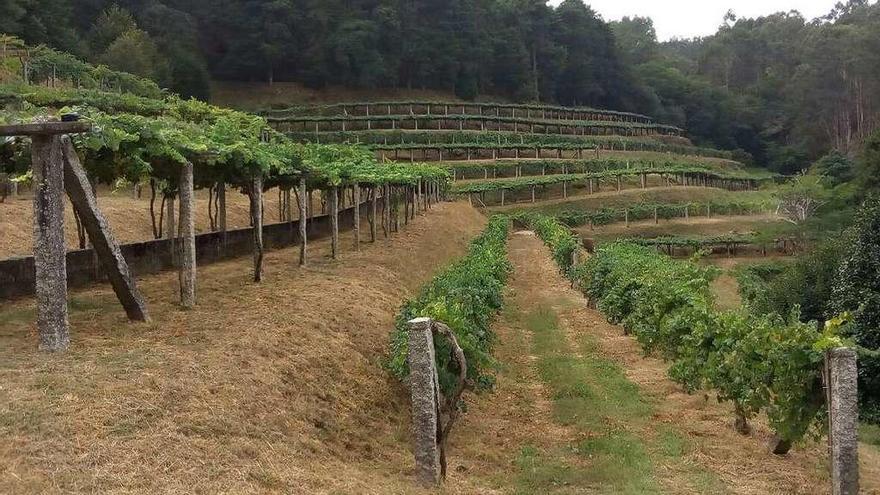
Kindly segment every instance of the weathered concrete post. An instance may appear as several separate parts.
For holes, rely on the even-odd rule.
[[[374,185],[370,189],[370,199],[371,203],[370,208],[370,232],[371,242],[375,242],[377,235],[377,205],[378,187]]]
[[[416,462],[416,478],[424,486],[436,486],[441,479],[440,448],[438,444],[438,432],[440,428],[439,405],[439,384],[436,366],[432,326],[434,321],[429,318],[417,318],[408,322],[409,326],[408,345],[408,363],[410,370],[410,383],[412,406],[412,423],[414,439],[414,454]]]
[[[253,223],[253,245],[254,267],[254,282],[261,282],[262,280],[264,250],[263,245],[263,213],[262,209],[263,199],[263,178],[261,172],[254,172],[250,186],[250,213]]]
[[[338,225],[338,187],[335,186],[331,188],[329,201],[330,200],[331,240],[331,253],[332,259],[337,259],[338,255],[338,238],[339,234]]]
[[[383,220],[382,224],[384,237],[388,239],[391,228],[391,214],[390,210],[391,206],[391,186],[386,184],[383,188]]]
[[[113,236],[108,223],[99,209],[94,193],[69,137],[62,136],[62,151],[64,162],[64,177],[65,189],[88,235],[94,250],[118,298],[131,321],[149,321],[146,305],[119,247]]]
[[[837,348],[826,352],[826,365],[828,370],[829,420],[829,431],[831,447],[832,495],[856,495],[859,491],[858,430],[857,360],[856,350],[849,348]]]
[[[217,221],[218,227],[221,234],[224,247],[226,246],[227,238],[227,218],[226,195],[226,186],[225,182],[219,182],[217,185],[217,196],[218,200]]]
[[[299,227],[300,245],[299,266],[306,266],[307,262],[307,205],[306,201],[310,198],[310,194],[307,192],[306,179],[301,177],[299,184],[298,204],[299,212]]]
[[[360,251],[360,228],[361,212],[360,207],[361,205],[360,188],[359,184],[355,183],[353,187],[354,219],[353,217],[354,245],[355,251]]]
[[[66,249],[63,227],[64,211],[63,193],[64,189],[61,138],[59,134],[33,135],[31,148],[33,176],[33,209],[34,248],[37,312],[37,324],[41,350],[53,352],[67,350],[70,341],[67,302]]]
[[[194,213],[194,190],[193,167],[192,163],[188,162],[182,166],[179,189],[179,220],[181,232],[180,266],[179,273],[181,304],[184,309],[191,309],[195,307],[196,299],[196,259]]]
[[[177,265],[178,263],[177,238],[178,236],[177,227],[175,220],[175,200],[173,195],[168,195],[166,201],[166,209],[165,220],[166,224],[165,228],[166,234],[166,238],[170,240],[170,245],[172,261],[172,264]]]

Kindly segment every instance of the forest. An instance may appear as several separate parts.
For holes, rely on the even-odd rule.
[[[754,19],[739,19],[732,9],[712,37],[659,42],[650,18],[627,18],[609,23],[581,0],[565,0],[555,9],[543,0],[141,0],[4,0],[0,4],[0,30],[36,45],[41,43],[117,69],[151,78],[181,95],[210,99],[210,79],[246,81],[297,81],[311,87],[341,86],[355,88],[427,88],[448,91],[464,99],[490,98],[611,108],[650,115],[662,122],[688,129],[696,143],[749,153],[755,163],[791,175],[832,149],[852,155],[877,125],[880,63],[880,6],[865,0],[848,0],[820,19],[809,20],[792,10]]]

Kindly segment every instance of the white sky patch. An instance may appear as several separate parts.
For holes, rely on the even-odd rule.
[[[782,11],[798,10],[808,20],[826,15],[839,0],[654,0],[583,0],[607,21],[618,20],[625,16],[652,17],[660,41],[665,41],[674,37],[688,38],[713,34],[723,22],[724,16],[728,10],[733,10],[738,17],[758,17]],[[558,5],[563,0],[548,0],[551,5]]]

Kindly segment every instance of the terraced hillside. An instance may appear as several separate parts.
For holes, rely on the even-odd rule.
[[[264,115],[273,126],[295,140],[309,142],[342,142],[357,143],[370,147],[382,161],[427,162],[448,169],[453,182],[448,193],[467,198],[478,207],[495,207],[561,201],[610,192],[621,193],[627,189],[668,188],[682,186],[724,189],[730,191],[752,191],[777,177],[764,171],[749,171],[731,152],[694,146],[681,129],[659,123],[645,115],[587,108],[489,103],[458,103],[438,101],[387,101],[305,106],[264,111]]]

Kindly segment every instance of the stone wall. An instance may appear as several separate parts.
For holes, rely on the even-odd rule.
[[[253,236],[251,228],[228,230],[225,234],[215,232],[196,235],[196,247],[197,259],[200,266],[245,255],[251,255],[253,247]],[[173,268],[170,239],[160,239],[122,245],[121,250],[134,276],[141,276]],[[0,260],[0,301],[33,295],[35,288],[34,257],[28,256]],[[67,253],[68,288],[85,287],[106,280],[91,249],[71,251]],[[299,244],[299,221],[263,225],[264,245],[266,249],[276,249]],[[312,217],[307,223],[309,240],[317,240],[329,237],[331,229],[329,214]],[[340,230],[350,230],[353,226],[354,208],[347,208],[339,212]],[[369,203],[365,202],[361,208],[362,218],[366,215]]]

